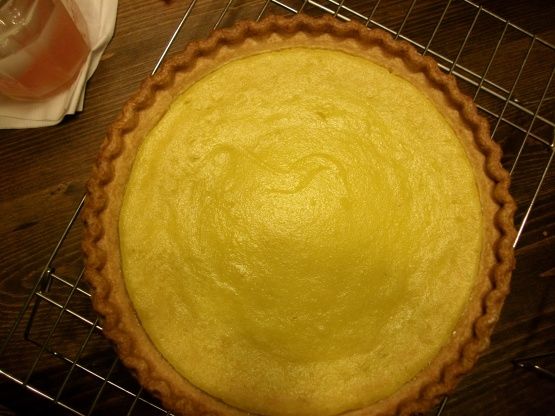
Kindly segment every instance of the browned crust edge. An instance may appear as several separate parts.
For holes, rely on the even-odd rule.
[[[178,413],[205,415],[246,414],[204,393],[183,379],[187,389],[177,392],[167,380],[175,378],[175,374],[169,376],[156,365],[161,356],[142,356],[137,351],[135,334],[142,329],[123,324],[119,318],[124,309],[112,293],[112,286],[106,275],[105,267],[109,253],[102,246],[105,230],[102,214],[111,202],[105,188],[114,178],[114,163],[122,153],[125,145],[125,136],[137,126],[140,114],[148,110],[156,100],[157,93],[173,83],[176,73],[187,73],[199,58],[210,56],[220,48],[240,45],[244,39],[263,37],[270,33],[277,33],[284,37],[300,32],[316,36],[328,33],[339,39],[355,39],[363,45],[377,45],[389,54],[403,59],[413,71],[423,73],[436,90],[441,91],[471,130],[478,147],[485,157],[485,173],[493,183],[492,198],[498,207],[494,220],[498,235],[493,248],[496,260],[489,274],[491,288],[481,300],[481,314],[474,324],[471,336],[450,355],[450,359],[435,374],[415,383],[416,389],[407,389],[405,396],[393,401],[387,399],[373,404],[367,408],[348,413],[380,415],[390,414],[405,415],[425,411],[453,389],[461,377],[473,367],[479,355],[489,344],[489,339],[509,289],[511,271],[514,267],[513,242],[516,235],[513,224],[515,204],[509,193],[509,174],[500,166],[501,152],[499,146],[491,140],[487,121],[479,115],[472,100],[460,92],[453,77],[442,73],[431,58],[421,56],[407,43],[392,40],[388,34],[379,30],[369,30],[357,22],[343,23],[329,16],[317,18],[301,15],[293,17],[271,16],[260,22],[241,22],[231,28],[214,32],[205,40],[191,43],[183,53],[167,61],[156,75],[147,79],[136,94],[126,103],[121,114],[111,126],[103,143],[88,186],[88,196],[83,215],[85,226],[83,249],[85,256],[85,275],[92,289],[93,306],[104,319],[104,332],[115,344],[124,363],[135,372],[142,385],[159,397],[167,408]]]

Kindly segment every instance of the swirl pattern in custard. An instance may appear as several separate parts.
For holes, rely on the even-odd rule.
[[[481,212],[478,193],[469,162],[452,128],[430,101],[411,84],[367,60],[341,52],[321,49],[295,48],[259,54],[230,62],[203,78],[178,97],[156,127],[146,137],[135,160],[120,216],[120,239],[123,269],[128,291],[145,331],[165,358],[189,381],[219,399],[249,411],[270,415],[330,415],[363,406],[391,394],[430,362],[451,334],[472,289],[479,261],[481,242]]]

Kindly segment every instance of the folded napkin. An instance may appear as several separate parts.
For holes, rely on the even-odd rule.
[[[72,114],[83,109],[86,82],[92,75],[98,66],[101,56],[113,34],[115,25],[118,0],[75,0],[75,5],[79,7],[87,26],[89,45],[91,50],[88,57],[79,74],[71,87],[56,95],[40,101],[31,102],[14,100],[4,96],[0,96],[0,128],[4,129],[11,128],[24,128],[50,126],[59,123],[66,114]]]

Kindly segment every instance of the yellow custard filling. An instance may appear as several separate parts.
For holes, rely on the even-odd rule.
[[[120,216],[120,243],[125,284],[143,327],[162,355],[189,381],[210,394],[241,409],[269,415],[330,415],[367,405],[394,392],[426,366],[448,340],[468,300],[478,268],[482,241],[480,200],[470,164],[454,131],[428,98],[408,82],[372,62],[342,52],[322,49],[293,48],[259,54],[230,62],[203,78],[179,96],[141,145],[130,176]]]

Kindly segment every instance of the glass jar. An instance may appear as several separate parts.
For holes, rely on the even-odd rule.
[[[78,24],[84,31],[85,25],[76,7],[72,7],[73,18],[60,0],[0,0],[0,94],[19,100],[39,100],[53,95],[70,86],[77,76],[90,51],[85,36],[80,30]]]

